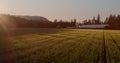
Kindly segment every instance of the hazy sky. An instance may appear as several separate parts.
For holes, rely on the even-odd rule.
[[[79,21],[83,21],[81,20],[92,18],[93,16],[97,16],[98,13],[101,14],[102,19],[110,14],[120,14],[120,0],[0,0],[0,13],[6,13],[18,15],[36,15],[45,17],[49,19],[50,20],[58,19],[69,20],[73,18],[75,18]]]

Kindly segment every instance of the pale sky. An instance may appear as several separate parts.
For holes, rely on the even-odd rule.
[[[72,18],[76,18],[78,22],[79,21],[82,21],[86,19],[92,18],[93,16],[97,16],[98,13],[101,14],[102,19],[105,19],[106,16],[109,16],[109,14],[120,14],[120,0],[0,0],[0,13],[10,14],[15,15],[31,15],[35,16],[33,15],[42,16],[48,18],[49,20],[60,19],[67,20],[71,20]]]

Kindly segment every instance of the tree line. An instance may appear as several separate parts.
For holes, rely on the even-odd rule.
[[[49,20],[44,21],[40,20],[28,20],[23,18],[17,17],[19,16],[9,15],[1,14],[0,16],[0,20],[3,24],[4,23],[5,26],[10,27],[23,28],[61,28],[74,27],[76,26],[76,19],[69,21],[64,21],[62,20],[58,21],[57,19],[53,21],[47,21]]]
[[[100,24],[98,25],[102,24],[106,24],[109,25],[105,28],[108,29],[120,29],[120,15],[117,15],[113,14],[115,15],[111,14],[110,13],[109,17],[106,17],[105,21],[102,21],[99,13],[96,19],[94,16],[92,19],[84,20],[82,23],[82,25],[89,25]]]
[[[88,19],[87,21],[87,19],[82,22],[83,25],[87,25],[100,24],[104,24],[103,20],[102,22],[101,19],[100,14],[98,14],[97,19],[94,15],[92,19]]]
[[[17,16],[11,15],[7,15],[1,14],[0,16],[0,20],[3,24],[4,22],[6,26],[9,27],[25,28],[75,28],[80,25],[94,25],[98,24],[96,25],[100,24],[98,25],[103,24],[108,24],[109,26],[105,28],[110,29],[120,29],[120,15],[114,15],[110,14],[110,16],[105,18],[107,19],[104,21],[101,20],[101,17],[99,13],[97,17],[92,16],[94,17],[92,19],[88,19],[87,21],[87,19],[81,22],[79,22],[74,18],[75,19],[71,19],[71,21],[58,20],[56,19],[53,21],[45,21],[33,20],[29,20],[21,18]]]
[[[72,21],[66,21],[60,20],[59,22],[56,18],[53,23],[54,25],[54,27],[59,28],[65,28],[72,27],[76,27],[76,24],[77,22],[75,18],[73,19],[70,20]]]
[[[103,23],[108,24],[109,24],[108,30],[109,29],[120,29],[120,15],[114,15],[110,14],[110,16],[106,18],[105,22]]]

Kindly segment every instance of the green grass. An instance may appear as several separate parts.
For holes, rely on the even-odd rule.
[[[0,63],[6,62],[11,63],[9,62],[22,63],[120,63],[120,31],[118,30],[99,30],[75,29],[23,29],[25,30],[19,29],[21,30],[14,30],[8,33],[9,34],[2,34],[1,37],[5,39],[1,39],[0,46]],[[3,37],[2,36],[2,35],[5,36]]]

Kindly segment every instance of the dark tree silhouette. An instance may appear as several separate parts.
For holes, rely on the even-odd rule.
[[[101,24],[100,14],[98,14],[96,22],[96,24]]]
[[[112,29],[120,29],[120,15],[116,15],[118,16],[110,14],[110,16],[106,18],[105,23],[111,25],[107,28]]]

